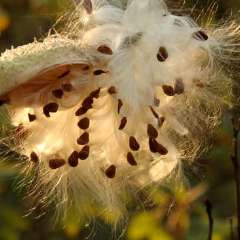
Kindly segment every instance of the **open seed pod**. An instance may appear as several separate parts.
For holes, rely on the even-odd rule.
[[[193,160],[200,152],[206,139],[219,121],[220,111],[224,104],[230,102],[229,95],[232,80],[227,76],[217,54],[224,52],[228,42],[221,43],[223,36],[231,36],[230,30],[237,34],[233,27],[215,31],[211,28],[204,29],[198,26],[192,19],[171,15],[163,1],[153,0],[140,1],[136,0],[129,1],[126,8],[111,5],[105,1],[87,1],[81,2],[70,17],[65,32],[48,37],[43,41],[6,51],[0,58],[0,99],[2,104],[7,104],[12,123],[16,128],[16,137],[20,153],[28,157],[26,164],[28,173],[31,168],[38,174],[37,185],[33,188],[36,199],[40,197],[48,203],[52,201],[75,204],[82,211],[79,201],[89,199],[109,209],[124,210],[126,204],[121,195],[130,189],[136,192],[147,185],[158,184],[173,173],[181,169],[181,159]]]

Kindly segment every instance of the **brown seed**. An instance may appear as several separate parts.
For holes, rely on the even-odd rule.
[[[69,76],[70,70],[66,70],[65,72],[58,76],[58,80],[59,79],[66,77],[68,74]]]
[[[32,122],[36,120],[36,118],[37,120],[36,115],[28,113],[30,114],[28,114],[29,122]]]
[[[153,115],[156,119],[159,119],[159,115],[158,114],[154,109],[153,107],[150,107],[150,109]]]
[[[0,106],[4,106],[2,105],[9,103],[9,100],[7,99],[0,99]]]
[[[202,82],[198,79],[194,79],[193,81],[195,82],[196,86],[200,88],[204,88],[204,83]]]
[[[120,113],[121,107],[122,109],[123,104],[122,100],[119,99],[118,102],[118,114]]]
[[[38,163],[39,162],[39,158],[37,154],[34,152],[33,151],[30,155],[30,160],[35,163]]]
[[[160,117],[158,120],[158,126],[161,127],[165,121],[165,117]]]
[[[148,124],[147,131],[149,137],[152,138],[157,138],[158,136],[158,131],[157,131],[155,127],[154,129],[154,127],[152,124]]]
[[[113,179],[115,177],[116,173],[116,166],[114,165],[109,166],[106,170],[105,173],[108,178]]]
[[[102,88],[99,88],[91,92],[89,96],[96,99],[99,98],[100,93],[101,89]]]
[[[157,120],[158,121],[158,125],[160,128],[163,124],[165,120],[165,118],[163,117],[159,117],[158,113],[152,108],[154,107],[150,107],[150,109],[153,115]]]
[[[157,140],[153,138],[149,138],[149,147],[152,153],[158,153],[162,155],[166,155],[168,152],[168,150],[163,146],[156,141]]]
[[[138,151],[140,147],[140,146],[135,137],[131,136],[129,139],[129,146],[132,151]]]
[[[86,160],[89,156],[90,148],[87,144],[86,147],[85,145],[79,153],[79,155],[78,155],[81,160]]]
[[[65,165],[65,163],[66,163],[64,159],[52,159],[50,160],[49,161],[49,167],[52,169],[57,169]]]
[[[160,105],[160,100],[158,98],[154,97],[154,105],[157,107],[161,106]]]
[[[92,73],[96,76],[98,76],[102,74],[106,73],[106,72],[100,69],[98,70],[96,70]]]
[[[78,123],[79,128],[83,129],[84,130],[88,129],[90,124],[90,122],[89,118],[85,118],[81,119]]]
[[[133,166],[137,166],[137,163],[132,153],[130,152],[128,152],[127,156],[127,160],[129,164]]]
[[[162,62],[166,61],[168,57],[168,53],[165,47],[160,47],[158,52],[157,57],[158,61]]]
[[[87,64],[81,64],[81,70],[84,71],[88,71],[90,68],[91,67]]]
[[[84,145],[88,144],[89,140],[89,133],[86,132],[84,133],[78,138],[77,143],[80,145]]]
[[[175,82],[174,91],[175,93],[179,95],[184,93],[184,88],[185,90],[183,80],[181,78],[177,78]]]
[[[174,94],[174,90],[172,86],[167,85],[163,85],[162,88],[165,94],[169,96],[174,96],[175,92]]]
[[[108,55],[112,55],[113,53],[112,49],[106,45],[102,45],[98,47],[97,50],[98,51],[101,53]]]
[[[90,96],[89,96],[83,100],[82,105],[83,108],[88,110],[92,108],[93,100],[94,99]]]
[[[71,152],[73,153],[69,156],[68,161],[69,165],[72,167],[77,167],[78,166],[78,162],[79,154],[77,151],[73,151],[75,152]]]
[[[116,88],[112,86],[112,87],[109,88],[108,91],[109,94],[112,95],[117,93]]]
[[[125,117],[124,116],[121,120],[120,127],[119,125],[119,130],[123,130],[125,127],[127,123],[127,118]]]
[[[46,117],[50,117],[50,113],[56,113],[58,110],[58,104],[56,103],[50,103],[46,105],[45,105],[43,109],[43,113],[44,113]]]
[[[59,99],[61,99],[63,97],[64,93],[62,89],[57,89],[52,91],[53,96]]]
[[[83,2],[83,6],[88,14],[91,14],[93,10],[92,1],[90,0],[84,0]]]
[[[209,37],[208,36],[204,31],[200,30],[200,31],[193,33],[193,38],[200,41],[207,41]]]
[[[80,107],[75,113],[76,116],[80,116],[85,114],[89,109],[83,108],[85,107]]]
[[[64,83],[66,84],[62,84],[62,87],[65,92],[71,92],[73,89],[73,87],[71,83]]]

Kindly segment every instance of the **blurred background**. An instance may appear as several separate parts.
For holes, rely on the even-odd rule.
[[[154,200],[147,204],[145,210],[132,208],[128,225],[120,224],[119,230],[112,227],[111,223],[111,217],[107,216],[97,217],[91,221],[76,221],[72,214],[65,220],[63,225],[55,225],[49,217],[52,213],[50,208],[48,214],[38,219],[38,214],[28,214],[28,204],[30,200],[25,198],[24,191],[19,191],[17,182],[21,179],[21,175],[9,164],[0,161],[0,240],[70,240],[75,239],[106,240],[115,239],[138,240],[169,240],[176,239],[203,240],[208,239],[208,216],[206,208],[211,209],[214,220],[213,240],[236,239],[236,199],[232,165],[230,157],[232,136],[232,129],[230,117],[226,114],[224,122],[219,128],[214,138],[212,151],[201,158],[192,165],[184,164],[184,169],[188,180],[186,186],[172,186],[170,189],[164,186],[150,193]],[[65,9],[70,7],[69,2],[62,0],[0,0],[0,52],[8,48],[15,47],[32,41],[36,38],[43,38],[57,17],[63,14]],[[217,19],[232,14],[239,16],[240,0],[220,0],[216,1],[218,5]],[[207,8],[212,2],[205,0],[198,0],[197,9]],[[195,0],[185,2],[190,7],[196,4]],[[177,0],[171,2],[180,3]],[[4,127],[4,121],[0,125]]]

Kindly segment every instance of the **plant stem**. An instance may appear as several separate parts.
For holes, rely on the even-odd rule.
[[[238,157],[239,153],[238,144],[239,139],[238,139],[240,127],[240,123],[239,119],[233,119],[233,150],[231,158],[232,160],[234,171],[234,175],[236,186],[236,192],[237,210],[237,224],[238,240],[240,240],[240,165]]]
[[[229,221],[230,221],[230,239],[233,240],[234,240],[234,231],[233,224],[233,220],[231,217]]]
[[[205,202],[206,210],[208,215],[209,223],[209,227],[208,240],[212,240],[213,231],[214,221],[212,214],[212,206],[211,202],[207,199]]]

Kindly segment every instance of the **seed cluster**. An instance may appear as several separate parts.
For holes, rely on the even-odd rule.
[[[96,100],[100,97],[101,87],[89,93],[82,101],[80,108],[76,111],[75,115],[79,117],[83,116],[78,122],[78,126],[82,133],[76,141],[78,145],[82,146],[81,151],[73,151],[68,157],[67,161],[61,158],[50,159],[48,162],[51,169],[58,169],[62,167],[67,163],[70,166],[74,168],[78,166],[80,160],[85,160],[89,158],[90,150],[90,138],[89,134],[90,122],[90,118],[85,115],[90,109],[93,109],[94,100]],[[149,151],[155,154],[157,153],[163,155],[169,154],[167,148],[160,144],[157,139],[159,135],[157,128],[151,124],[147,124],[147,133],[149,144]],[[140,144],[135,136],[130,136],[128,140],[129,150],[126,154],[127,163],[131,166],[138,166],[135,155],[140,149]],[[184,86],[182,78],[176,79],[174,87],[166,85],[161,86],[165,95],[172,96],[184,93]],[[63,83],[61,88],[54,89],[52,92],[53,97],[59,99],[63,98],[65,92],[70,92],[74,89],[71,83]],[[54,102],[50,102],[43,107],[43,112],[46,117],[50,118],[51,114],[56,113],[60,106]],[[105,170],[105,174],[108,178],[112,179],[116,176],[117,168],[115,165],[111,165]],[[165,120],[165,117],[160,117],[156,110],[151,105],[150,107],[153,117],[157,119],[158,123],[158,128],[162,126]],[[168,58],[167,48],[161,47],[158,54],[158,60],[162,62]],[[123,131],[126,127],[129,119],[124,115],[120,120],[118,130]],[[101,45],[97,50],[104,54],[113,54],[110,48],[105,45]],[[114,100],[117,93],[116,87],[112,86],[107,89],[108,94],[113,96]],[[117,113],[120,114],[124,102],[120,99],[116,99],[117,103]],[[31,162],[38,163],[39,159],[38,155],[33,151],[30,156]],[[28,113],[29,123],[37,120],[36,115]],[[57,78],[61,79],[70,74],[69,69]],[[160,100],[155,97],[154,100],[154,106],[159,107],[160,105]],[[106,72],[100,69],[94,71],[94,75],[99,75]]]
[[[90,125],[91,123],[90,118],[87,114],[89,110],[93,109],[94,101],[99,98],[102,89],[99,88],[89,93],[82,101],[80,108],[75,113],[76,117],[81,117],[77,124],[81,134],[76,140],[77,144],[82,147],[80,151],[73,151],[66,160],[59,158],[50,159],[48,162],[51,169],[58,169],[62,167],[67,163],[70,166],[74,168],[78,166],[80,160],[85,160],[89,158],[90,152]],[[146,131],[148,142],[149,151],[154,154],[167,155],[168,153],[168,149],[160,143],[158,139],[159,135],[158,128],[162,127],[165,121],[165,117],[159,115],[159,114],[153,107],[160,107],[160,100],[154,96],[153,105],[149,107],[153,116],[157,121],[157,127],[150,123],[146,125]],[[138,154],[141,149],[140,141],[134,136],[128,136],[128,150],[125,155],[128,164],[132,166],[136,166],[139,164],[136,160]],[[120,98],[116,98],[118,92],[115,86],[111,86],[105,90],[117,101],[117,112],[119,115],[120,120],[119,121],[118,130],[124,132],[130,120],[127,116],[120,116],[123,105],[123,102]],[[185,88],[183,79],[180,77],[175,79],[175,82],[173,86],[166,84],[162,85],[162,89],[164,94],[171,97],[185,93]],[[52,95],[56,100],[64,98],[65,94],[69,93],[75,89],[70,82],[62,82],[60,87],[52,90]],[[44,115],[48,118],[59,110],[59,104],[54,101],[46,104],[43,108]],[[168,49],[164,46],[160,46],[157,53],[157,60],[162,64],[168,60],[169,56]],[[114,54],[113,50],[106,44],[103,44],[98,46],[96,50],[100,53],[109,56]],[[193,33],[192,37],[199,41],[204,41],[208,40],[208,35],[203,31],[201,30]],[[116,165],[112,164],[105,171],[106,176],[111,179],[116,176],[117,169]],[[82,3],[88,15],[91,14],[93,10],[93,6],[91,0],[84,0]],[[30,161],[34,163],[39,163],[40,160],[38,155],[34,151],[30,155]],[[102,69],[95,69],[92,73],[96,77],[109,72]],[[71,71],[68,69],[58,76],[57,79],[61,80],[70,75]],[[34,114],[28,113],[29,122],[33,122],[37,120],[37,116]],[[144,36],[140,32],[136,37],[136,41],[131,40],[131,45],[137,42]],[[82,70],[86,71],[90,69],[89,65],[83,63]],[[0,105],[2,105],[9,102],[9,100],[0,100]],[[196,85],[202,86],[198,81]]]

